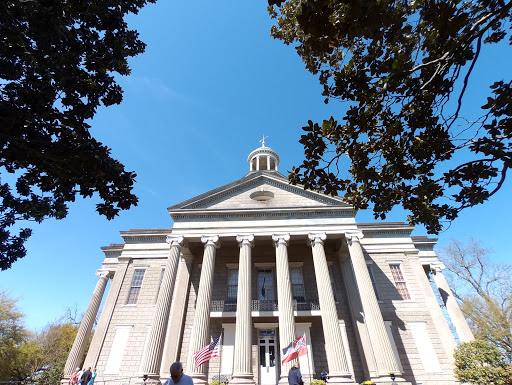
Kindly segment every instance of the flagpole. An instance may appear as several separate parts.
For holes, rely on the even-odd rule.
[[[307,354],[308,370],[310,378],[310,385],[312,381],[312,374],[310,368],[309,352],[307,343],[307,339],[306,342],[306,350]],[[304,329],[303,335],[305,336],[306,334],[305,335],[305,331]]]
[[[221,361],[223,346],[223,337],[224,331],[222,330],[221,332],[219,344],[219,370],[218,381],[218,385],[221,385],[221,369],[222,359]]]

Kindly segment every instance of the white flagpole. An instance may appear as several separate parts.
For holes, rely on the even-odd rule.
[[[222,355],[222,351],[223,329],[219,338],[219,370],[218,381],[218,385],[221,385],[221,367],[222,361],[221,359]]]

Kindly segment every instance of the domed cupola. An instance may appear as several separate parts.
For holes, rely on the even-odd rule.
[[[265,140],[266,139],[265,135],[261,141],[263,145],[250,153],[247,160],[250,167],[250,171],[278,171],[279,159],[279,155],[275,151],[270,148],[265,146]]]

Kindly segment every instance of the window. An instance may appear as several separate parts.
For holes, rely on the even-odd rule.
[[[371,281],[377,300],[380,300],[379,297],[377,290],[377,289],[373,272],[371,264],[367,264],[367,267],[368,271]]]
[[[305,302],[305,295],[303,279],[302,270],[300,267],[292,267],[290,270],[291,281],[292,287],[292,293],[293,299],[299,302]]]
[[[138,299],[139,294],[142,284],[143,279],[145,272],[145,270],[135,270],[132,280],[132,281],[128,296],[127,304],[136,304]]]
[[[229,269],[228,274],[227,300],[228,303],[236,303],[237,299],[238,277],[238,270],[233,269]]]
[[[395,284],[396,287],[402,299],[406,300],[410,300],[412,298],[411,297],[407,288],[405,279],[402,273],[400,266],[400,264],[389,264],[390,268]]]
[[[257,281],[258,287],[258,298],[261,302],[263,300],[266,301],[274,301],[273,279],[273,275],[272,270],[258,270],[258,277]]]

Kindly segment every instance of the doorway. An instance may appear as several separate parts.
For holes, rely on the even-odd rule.
[[[276,354],[277,346],[276,333],[275,329],[260,329],[258,337],[259,353],[259,371],[260,385],[273,385],[277,384],[277,370],[276,363],[277,359]]]

